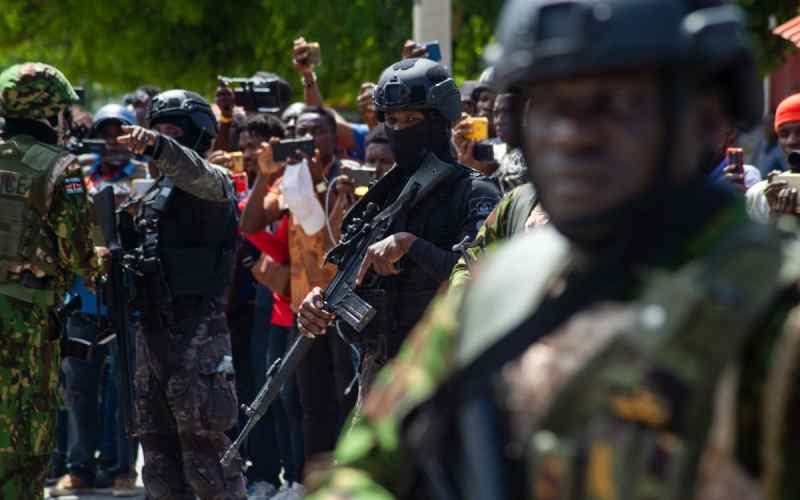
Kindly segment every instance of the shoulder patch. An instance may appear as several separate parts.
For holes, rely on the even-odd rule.
[[[485,218],[489,215],[496,205],[498,201],[496,198],[487,196],[480,196],[470,199],[468,202],[468,215],[470,218],[477,217]]]
[[[66,175],[63,179],[63,184],[65,192],[68,195],[74,196],[77,195],[81,195],[85,193],[83,178],[79,176]]]

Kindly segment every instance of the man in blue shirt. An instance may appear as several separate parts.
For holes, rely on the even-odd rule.
[[[117,496],[135,494],[135,455],[138,445],[126,439],[119,417],[117,400],[106,396],[116,392],[109,384],[116,384],[116,353],[111,349],[99,327],[108,311],[79,276],[64,301],[80,300],[80,309],[67,318],[65,329],[66,340],[62,365],[62,388],[67,410],[67,430],[68,438],[66,458],[67,472],[49,492],[54,497],[84,493],[104,484],[98,477],[98,467],[95,461],[95,451],[101,447],[101,441],[110,441],[113,446],[106,446],[116,451],[115,456],[107,457],[113,464],[107,473],[112,479],[112,492]],[[121,125],[134,125],[137,118],[129,111],[118,104],[110,104],[101,108],[95,115],[92,127],[92,137],[106,141],[106,146],[102,153],[89,153],[81,157],[82,162],[89,165],[85,183],[91,196],[109,185],[113,187],[118,203],[132,194],[132,178],[144,171],[143,166],[135,162],[124,146],[116,144],[116,136],[121,132]],[[103,396],[102,412],[97,406],[101,389]],[[103,433],[99,433],[102,418]]]

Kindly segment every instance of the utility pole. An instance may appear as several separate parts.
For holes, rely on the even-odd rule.
[[[438,40],[441,48],[442,58],[441,63],[452,71],[452,17],[451,0],[413,0],[413,39],[419,43],[423,43]]]

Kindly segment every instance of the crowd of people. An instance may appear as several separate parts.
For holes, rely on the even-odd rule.
[[[409,40],[384,72],[359,87],[356,123],[325,104],[315,71],[320,46],[300,37],[289,56],[304,88],[302,100],[293,102],[286,78],[263,70],[245,78],[220,78],[212,100],[185,88],[165,91],[148,84],[89,115],[64,74],[45,63],[20,63],[0,73],[0,395],[0,490],[2,498],[40,499],[46,480],[51,498],[109,490],[113,496],[138,496],[136,462],[141,447],[147,499],[330,499],[683,498],[718,499],[798,498],[794,471],[800,361],[797,224],[800,183],[800,94],[789,96],[765,119],[755,59],[738,9],[721,0],[562,2],[511,0],[505,5],[495,44],[487,50],[488,70],[460,85],[423,45]],[[299,338],[313,340],[232,461],[220,461],[254,412],[249,406]],[[111,189],[115,201],[114,238],[105,233],[96,200]],[[121,324],[129,326],[132,350],[122,349]],[[115,269],[123,270],[123,287],[108,287]]]

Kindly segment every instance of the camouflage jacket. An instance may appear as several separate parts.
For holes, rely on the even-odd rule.
[[[470,259],[470,264],[465,261],[464,256],[459,259],[454,267],[449,280],[450,288],[459,288],[468,284],[471,279],[470,267],[471,263],[476,262],[483,257],[484,252],[489,251],[498,243],[524,231],[526,227],[526,223],[538,200],[532,184],[526,183],[505,194],[485,220],[482,225],[471,246],[464,251]]]
[[[44,188],[46,212],[38,229],[42,232],[41,237],[33,239],[41,245],[33,250],[39,263],[24,267],[33,267],[37,276],[43,273],[53,278],[49,288],[59,297],[71,286],[75,274],[81,275],[90,283],[99,270],[99,262],[94,252],[95,243],[90,236],[93,225],[93,220],[90,202],[83,177],[82,169],[75,156],[65,153],[57,159]]]
[[[59,355],[56,326],[51,319],[52,308],[38,303],[29,303],[4,296],[0,296],[0,385],[0,453],[7,452],[39,455],[49,453],[54,443],[53,427],[57,398]],[[80,275],[90,284],[99,270],[90,235],[91,213],[82,180],[81,168],[72,155],[62,158],[56,166],[49,212],[41,228],[47,235],[42,241],[53,241],[53,247],[38,249],[48,255],[44,260],[54,264],[52,293],[62,296],[72,282],[75,275]]]
[[[457,366],[457,355],[464,293],[462,287],[435,300],[425,317],[407,340],[399,354],[379,375],[354,426],[340,440],[335,453],[337,464],[320,482],[309,498],[316,500],[330,499],[379,500],[412,497],[420,477],[412,456],[402,441],[401,426],[414,409],[430,397]],[[791,478],[800,463],[800,454],[794,445],[800,431],[788,424],[798,417],[797,390],[799,379],[798,360],[800,356],[800,313],[797,296],[791,293],[772,305],[766,322],[751,334],[738,359],[738,381],[727,416],[729,449],[723,464],[709,467],[707,456],[703,465],[697,498],[760,498],[755,480],[760,480],[771,498],[797,498],[798,494]],[[711,238],[720,238],[733,228],[744,224],[744,209],[736,206],[735,215],[726,220],[717,218],[691,246],[687,261],[703,254]],[[595,319],[575,318],[591,330],[598,324]],[[579,325],[566,330],[582,330]],[[798,259],[787,258],[789,265]],[[731,487],[738,493],[731,497]],[[712,445],[720,440],[711,438]]]

